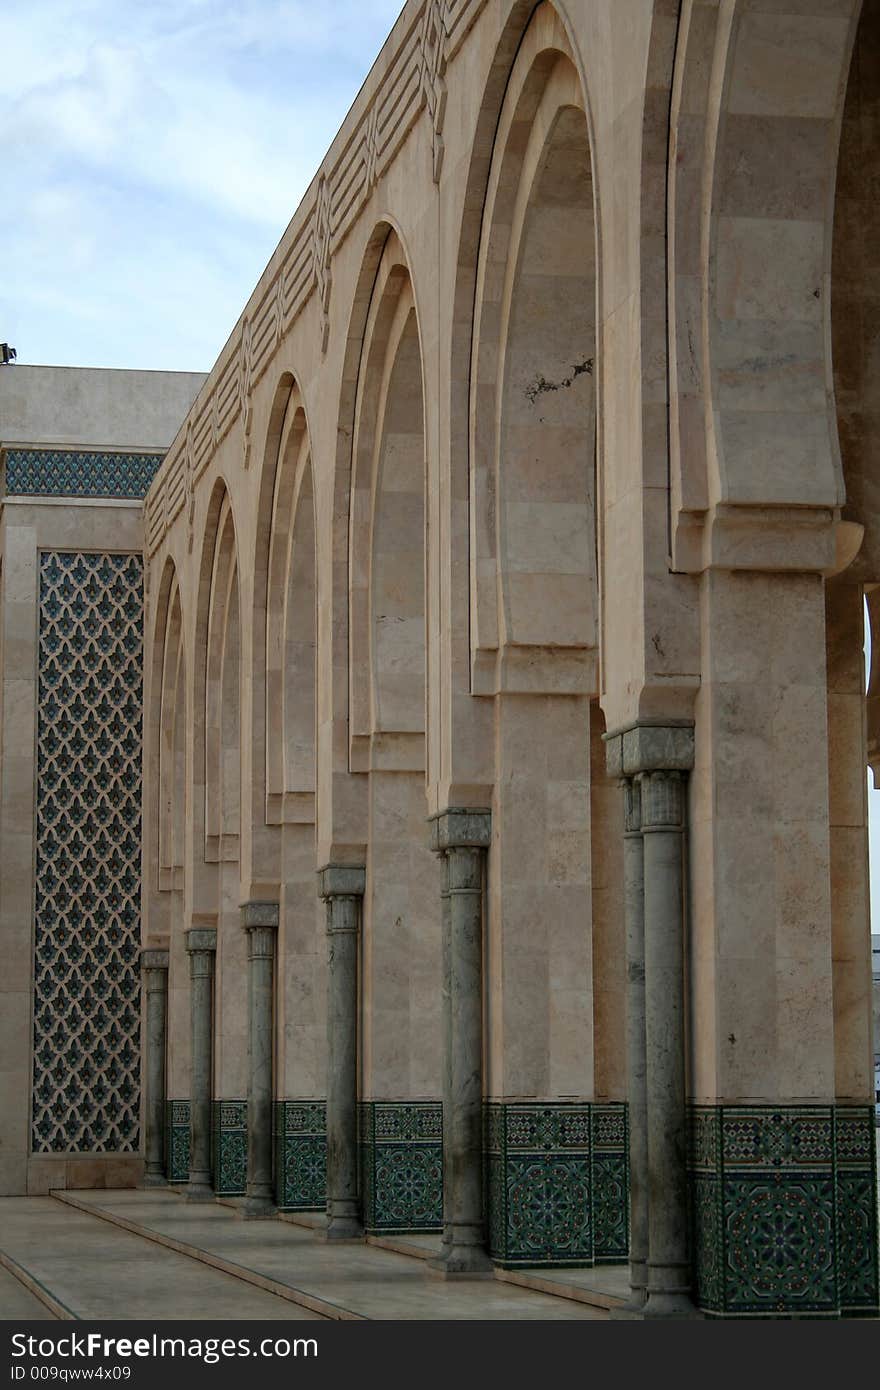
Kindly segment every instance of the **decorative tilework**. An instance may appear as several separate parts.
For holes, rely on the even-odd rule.
[[[39,597],[33,1104],[32,1141],[34,1153],[137,1153],[139,1141],[141,762],[143,599],[143,565],[140,555],[45,551],[39,558]]]
[[[430,1232],[442,1229],[442,1104],[431,1101],[370,1101],[359,1106],[361,1190],[365,1229],[369,1232]]]
[[[273,1112],[276,1204],[280,1210],[320,1211],[326,1208],[326,1102],[314,1100],[308,1101],[285,1100],[274,1103]]]
[[[879,1299],[877,1182],[874,1108],[869,1106],[836,1107],[834,1114],[835,1126],[836,1205],[839,1297],[841,1316],[877,1316]]]
[[[726,1317],[869,1316],[878,1312],[876,1194],[871,1107],[783,1106],[694,1107],[690,1122],[691,1222],[696,1298],[706,1314]]]
[[[184,1183],[188,1181],[189,1171],[190,1139],[190,1104],[188,1100],[168,1100],[166,1104],[165,1135],[165,1172],[167,1180],[171,1183]]]
[[[591,1106],[591,1193],[594,1257],[596,1263],[627,1263],[629,1256],[629,1166],[627,1108],[624,1103],[596,1103]]]
[[[594,1263],[590,1194],[591,1162],[591,1121],[589,1105],[488,1103],[485,1112],[489,1241],[491,1258],[503,1266]]]
[[[236,1196],[245,1194],[247,1181],[247,1100],[213,1100],[211,1117],[213,1186],[216,1196]]]
[[[7,449],[6,454],[6,491],[8,495],[83,497],[144,498],[164,455],[160,453],[143,454],[73,450]]]

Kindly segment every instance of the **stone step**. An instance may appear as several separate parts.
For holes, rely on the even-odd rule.
[[[3,1320],[50,1316],[62,1320],[138,1319],[165,1320],[302,1320],[317,1316],[289,1299],[261,1289],[219,1270],[209,1270],[188,1257],[107,1222],[83,1207],[60,1203],[52,1197],[0,1199],[0,1266],[13,1283],[0,1283],[0,1316]],[[30,1309],[25,1304],[28,1297],[34,1301]]]
[[[334,1319],[606,1319],[606,1308],[493,1279],[438,1281],[423,1265],[429,1250],[412,1248],[406,1255],[371,1243],[327,1243],[321,1231],[286,1220],[242,1221],[231,1207],[214,1202],[192,1204],[165,1188],[143,1190],[55,1193],[56,1201],[131,1234]]]

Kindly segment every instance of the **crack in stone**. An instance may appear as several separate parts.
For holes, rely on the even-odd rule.
[[[534,404],[539,395],[549,392],[555,392],[561,389],[571,387],[575,380],[582,375],[592,375],[594,363],[593,358],[587,358],[581,363],[573,364],[571,375],[558,382],[547,381],[543,374],[539,374],[534,383],[526,388],[524,393],[530,403]]]

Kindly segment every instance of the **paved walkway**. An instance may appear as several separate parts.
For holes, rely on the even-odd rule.
[[[523,1287],[492,1277],[450,1282],[431,1274],[423,1259],[367,1244],[329,1245],[317,1231],[282,1220],[244,1221],[229,1207],[217,1203],[191,1204],[175,1193],[163,1189],[71,1192],[45,1198],[0,1199],[0,1287],[0,1319],[53,1315],[70,1319],[309,1319],[423,1319],[590,1320],[607,1318],[606,1307]]]

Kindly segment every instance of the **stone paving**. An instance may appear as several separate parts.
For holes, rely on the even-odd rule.
[[[456,1282],[432,1276],[423,1260],[368,1244],[327,1244],[318,1232],[283,1221],[243,1221],[233,1209],[218,1203],[192,1204],[166,1189],[59,1193],[57,1197],[4,1199],[0,1205],[0,1249],[63,1304],[62,1317],[159,1319],[168,1318],[246,1318],[423,1319],[592,1320],[608,1318],[604,1308],[510,1284],[492,1277]],[[29,1312],[7,1295],[0,1285],[0,1317],[24,1318]]]

